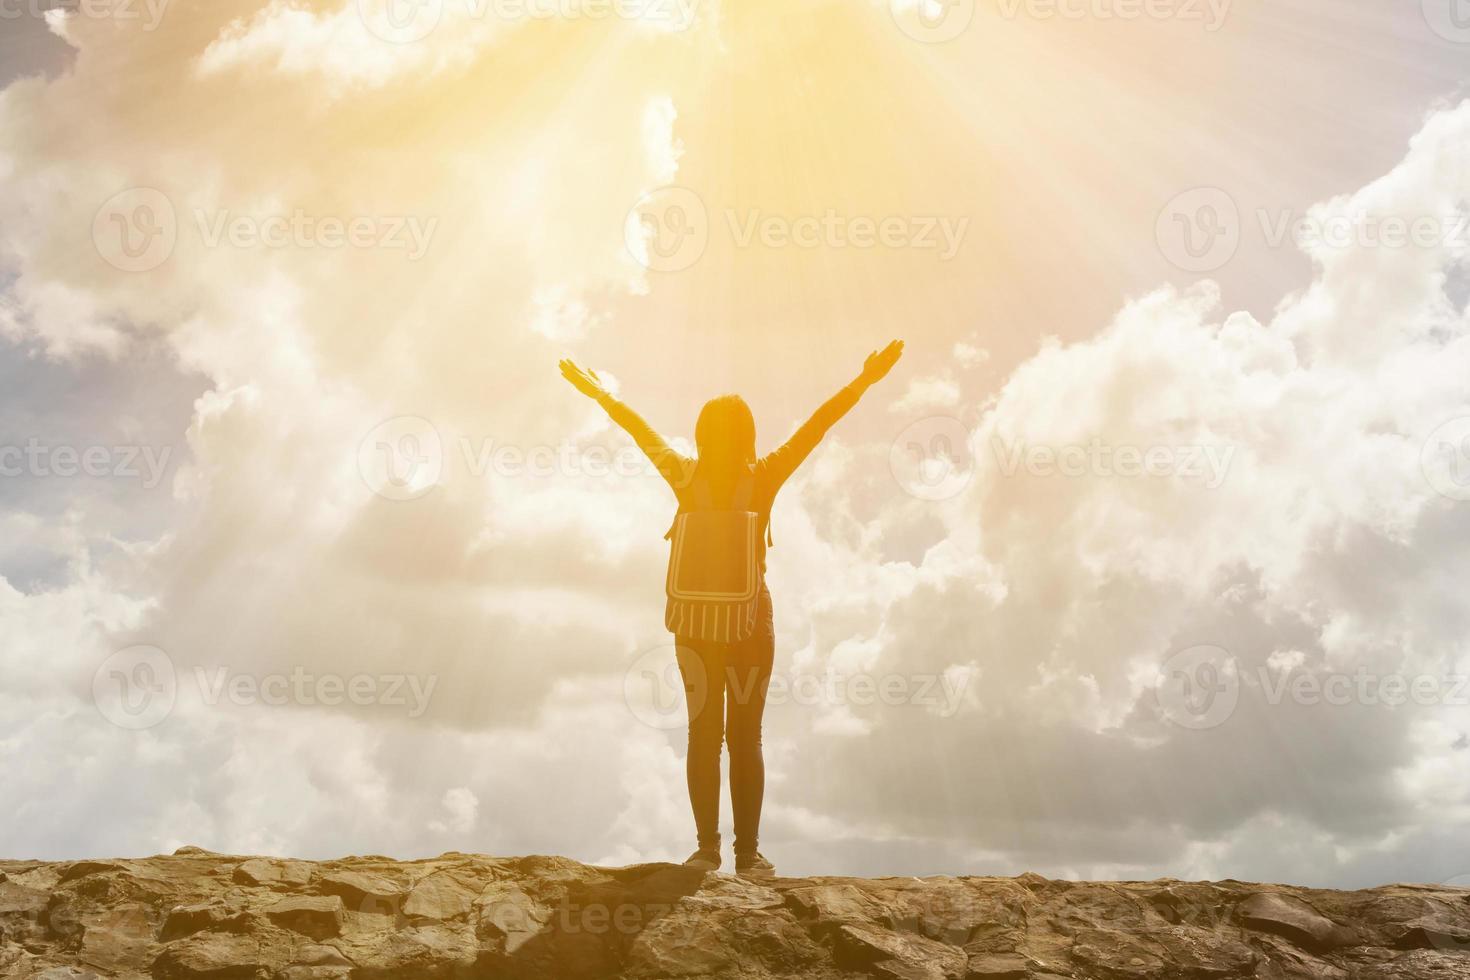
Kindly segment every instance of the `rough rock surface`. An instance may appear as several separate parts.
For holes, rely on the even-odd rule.
[[[224,855],[188,847],[168,857],[60,863],[0,860],[0,976],[56,980],[102,977],[216,980],[310,980],[314,978],[638,978],[681,977],[928,980],[1091,979],[1102,980],[1284,980],[1288,978],[1470,980],[1470,891],[1408,884],[1350,893],[1235,882],[1061,882],[1026,874],[1018,878],[748,879],[660,864],[601,869],[554,857],[499,858],[453,853],[420,862],[358,856],[320,863]]]

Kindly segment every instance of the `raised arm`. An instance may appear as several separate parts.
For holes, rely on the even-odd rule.
[[[855,406],[867,389],[887,375],[903,353],[903,342],[895,339],[881,351],[875,351],[868,356],[858,377],[825,402],[784,444],[765,458],[766,467],[778,486],[792,474],[815,448],[833,425]]]
[[[633,409],[616,398],[605,388],[594,370],[584,370],[568,359],[563,359],[559,365],[563,377],[579,391],[598,402],[613,421],[626,431],[676,492],[686,483],[693,461],[673,450],[662,437]]]

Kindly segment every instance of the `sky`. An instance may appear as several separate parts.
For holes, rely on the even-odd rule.
[[[561,356],[594,368],[660,430],[686,449],[703,400],[737,390],[753,404],[761,451],[770,451],[891,337],[906,340],[905,359],[831,434],[777,500],[769,571],[777,633],[761,848],[787,874],[1016,874],[1093,878],[1237,878],[1347,887],[1470,880],[1470,384],[1470,14],[1459,0],[1164,0],[1147,7],[1120,0],[681,0],[127,0],[62,3],[0,2],[0,782],[0,855],[46,859],[158,853],[180,846],[299,856],[552,853],[603,864],[682,859],[695,842],[683,781],[684,720],[661,593],[673,496],[601,412],[559,378]]]

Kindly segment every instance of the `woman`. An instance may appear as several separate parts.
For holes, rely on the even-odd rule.
[[[752,511],[756,524],[753,546],[758,577],[752,628],[739,640],[723,643],[675,626],[684,619],[667,619],[676,634],[678,661],[690,708],[689,742],[686,767],[689,794],[697,831],[698,847],[685,866],[711,871],[721,866],[719,816],[721,743],[728,743],[730,754],[730,790],[734,817],[736,873],[769,877],[775,869],[756,849],[764,788],[761,724],[774,657],[774,635],[771,598],[763,578],[771,507],[778,490],[830,429],[858,401],[867,388],[885,376],[902,355],[903,343],[897,340],[869,355],[858,377],[826,402],[783,446],[763,457],[756,456],[754,419],[748,405],[737,395],[725,395],[706,403],[695,425],[696,458],[681,456],[633,410],[610,395],[593,371],[584,371],[568,359],[559,363],[563,376],[582,393],[596,400],[616,423],[626,430],[674,490],[679,506],[676,521],[691,511],[713,509]]]

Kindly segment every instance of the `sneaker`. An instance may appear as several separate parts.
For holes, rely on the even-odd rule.
[[[736,855],[736,874],[752,877],[769,877],[774,876],[775,870],[773,864],[758,852],[751,855]]]
[[[701,848],[695,852],[683,863],[685,867],[703,871],[715,871],[721,866],[721,858],[718,850],[711,848]]]

